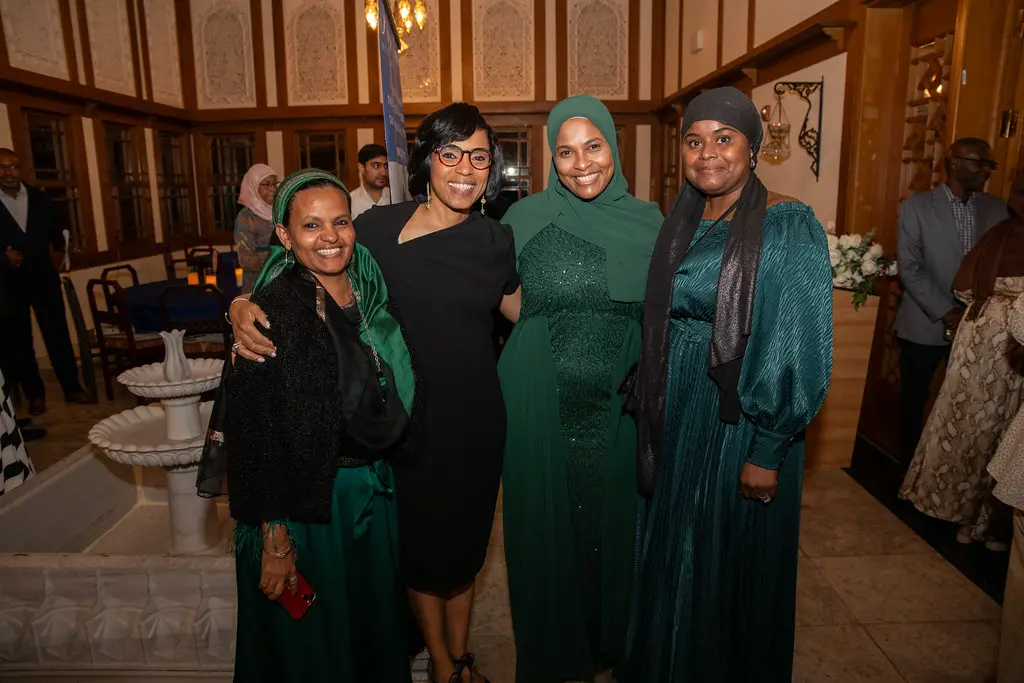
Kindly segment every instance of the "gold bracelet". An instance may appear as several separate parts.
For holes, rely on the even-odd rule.
[[[278,552],[267,550],[264,546],[263,553],[266,555],[276,558],[285,558],[293,551],[293,547],[290,543],[288,547],[285,551]]]

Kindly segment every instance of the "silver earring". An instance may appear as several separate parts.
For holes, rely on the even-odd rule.
[[[285,265],[290,266],[294,263],[294,258],[292,250],[288,249],[290,250],[286,250],[285,261]]]
[[[429,186],[428,185],[427,192],[425,206],[427,210],[430,210],[430,203],[431,191]]]
[[[481,215],[486,215],[485,213],[486,205],[487,201],[485,196],[481,201]]]
[[[755,155],[753,151],[751,151],[750,154],[750,168],[753,169],[756,167],[756,159]]]

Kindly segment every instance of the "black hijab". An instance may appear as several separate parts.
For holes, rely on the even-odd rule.
[[[650,264],[644,309],[643,336],[635,394],[639,434],[638,479],[640,491],[646,495],[653,494],[657,463],[663,441],[665,400],[669,351],[668,334],[675,274],[687,251],[701,220],[707,199],[705,195],[685,179],[676,201],[661,229]],[[762,243],[762,232],[768,192],[752,170],[738,201],[720,220],[730,220],[720,273],[709,361],[709,374],[719,389],[719,420],[736,425],[741,416],[738,388],[743,359],[751,329],[756,282]],[[759,112],[749,98],[734,87],[722,87],[701,94],[688,105],[682,123],[683,135],[698,121],[714,120],[732,127],[748,138],[752,153],[751,170],[755,165],[763,134]]]

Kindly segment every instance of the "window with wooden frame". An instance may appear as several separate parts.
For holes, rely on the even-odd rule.
[[[233,233],[235,219],[239,210],[238,201],[241,182],[245,174],[255,161],[256,142],[254,134],[216,134],[207,136],[209,158],[208,197],[208,204],[213,231],[225,231],[229,234]]]
[[[300,168],[313,168],[327,171],[342,179],[349,175],[345,146],[347,133],[343,130],[337,131],[318,131],[296,132],[299,154],[299,160]]]
[[[173,239],[197,234],[197,227],[193,210],[190,167],[190,155],[189,136],[184,133],[168,131],[158,131],[157,141],[158,159],[156,166],[160,212],[162,220],[165,241],[169,242]]]
[[[132,245],[153,241],[152,215],[149,203],[149,182],[144,149],[143,130],[139,127],[104,121],[103,128],[106,145],[107,174],[106,183],[109,193],[111,215],[107,218],[113,223],[116,233],[116,243],[120,245]]]
[[[69,245],[72,252],[90,251],[94,248],[92,236],[85,234],[82,217],[74,158],[72,137],[69,133],[71,118],[65,115],[37,110],[23,109],[23,116],[30,158],[22,161],[22,181],[44,191],[53,202],[60,224],[70,231]]]

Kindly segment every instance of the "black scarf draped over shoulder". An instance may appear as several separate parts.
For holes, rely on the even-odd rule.
[[[707,200],[706,195],[685,180],[676,201],[661,229],[650,264],[644,309],[642,346],[638,372],[630,389],[633,411],[637,414],[639,438],[638,463],[638,486],[643,495],[652,495],[663,440],[669,348],[668,330],[670,322],[674,279],[698,228]],[[736,425],[741,417],[738,387],[744,355],[751,330],[757,274],[761,255],[763,222],[767,205],[767,190],[752,170],[738,201],[721,220],[729,220],[728,234],[720,271],[708,370],[719,391],[719,420]],[[714,120],[738,130],[748,138],[753,153],[751,166],[755,165],[762,137],[761,120],[756,108],[746,95],[733,88],[719,88],[699,95],[688,105],[682,124],[683,135],[697,121]]]

